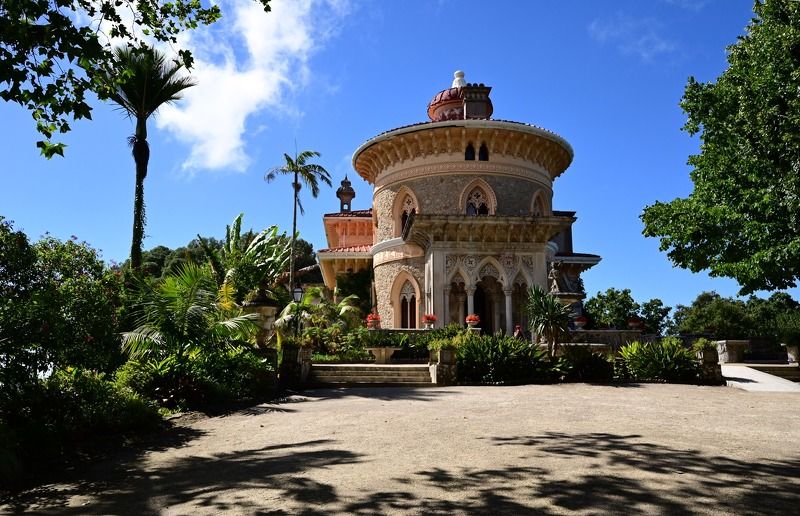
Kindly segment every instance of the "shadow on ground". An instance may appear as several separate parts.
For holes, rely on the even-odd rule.
[[[384,401],[436,401],[459,392],[452,389],[444,389],[433,387],[349,387],[334,388],[325,387],[326,388],[309,389],[303,392],[308,399],[322,400],[327,399],[342,399],[354,397],[376,399]]]
[[[585,511],[590,514],[795,514],[800,500],[800,458],[796,454],[783,460],[748,461],[738,458],[710,455],[695,449],[680,449],[644,441],[640,435],[547,433],[539,435],[486,438],[492,447],[512,447],[515,464],[484,469],[439,464],[407,476],[391,478],[366,490],[352,489],[345,479],[370,458],[340,448],[342,443],[326,439],[211,455],[178,458],[168,464],[148,472],[134,462],[121,465],[110,474],[70,485],[58,492],[43,487],[13,501],[12,510],[33,509],[40,513],[79,514],[154,514],[162,508],[184,504],[180,510],[218,513],[229,510],[252,514],[325,514],[336,513],[381,514],[403,512],[434,514],[458,513],[559,514],[571,511]],[[96,496],[96,500],[84,507],[65,507],[66,501],[73,495]],[[333,485],[315,480],[315,472],[322,469],[344,476]]]

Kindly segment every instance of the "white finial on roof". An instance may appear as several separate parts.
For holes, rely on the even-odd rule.
[[[452,87],[454,88],[458,88],[466,86],[466,82],[464,79],[464,72],[460,70],[454,72],[454,79],[452,83]]]

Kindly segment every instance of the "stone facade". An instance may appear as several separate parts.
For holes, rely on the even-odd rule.
[[[353,162],[356,172],[374,186],[371,212],[373,244],[369,250],[374,276],[375,311],[381,315],[383,328],[420,327],[423,313],[436,313],[438,326],[452,322],[463,323],[466,314],[478,313],[483,330],[511,332],[514,324],[525,324],[523,306],[529,288],[534,285],[549,288],[566,300],[579,303],[583,296],[580,273],[598,262],[599,256],[572,253],[571,225],[575,222],[574,212],[553,211],[553,180],[566,170],[572,159],[572,149],[564,139],[547,130],[526,124],[491,120],[490,87],[464,83],[458,76],[452,87],[437,94],[427,108],[431,122],[393,129],[368,141],[355,152]],[[328,235],[332,248],[319,252],[331,269],[341,268],[339,237]],[[348,183],[339,190],[347,193],[341,213],[325,215],[326,228],[342,228],[331,220],[345,216],[352,200]]]

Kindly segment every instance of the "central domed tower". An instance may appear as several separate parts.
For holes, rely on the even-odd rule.
[[[436,313],[439,326],[454,322],[463,323],[466,314],[478,313],[484,331],[512,331],[514,324],[526,322],[522,308],[529,286],[540,285],[574,303],[583,298],[579,273],[601,260],[596,255],[579,255],[572,252],[571,224],[576,220],[574,213],[552,210],[553,180],[565,171],[574,157],[571,145],[553,132],[528,124],[490,119],[493,112],[489,86],[466,83],[463,72],[457,71],[451,87],[436,94],[427,107],[428,122],[397,128],[373,137],[357,149],[353,157],[354,168],[361,177],[373,185],[373,245],[371,249],[376,307],[386,328],[417,328],[424,313]]]

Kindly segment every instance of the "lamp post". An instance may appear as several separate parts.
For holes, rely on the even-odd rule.
[[[300,310],[299,303],[301,302],[303,294],[303,289],[298,285],[293,289],[292,293],[295,304],[294,327],[294,336],[296,340],[299,332],[300,319],[299,321],[300,314]]]

